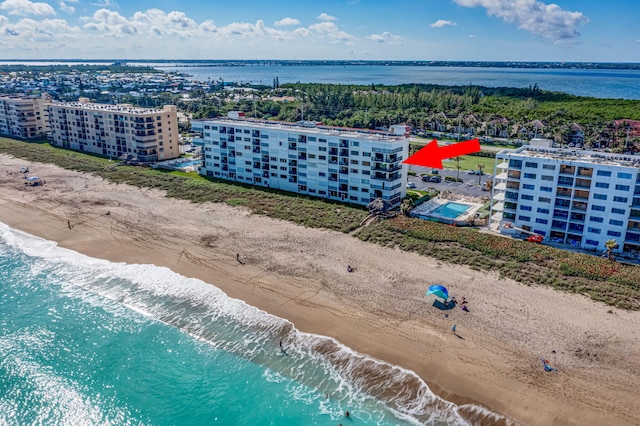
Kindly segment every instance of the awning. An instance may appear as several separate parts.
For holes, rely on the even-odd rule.
[[[495,194],[492,199],[496,201],[504,201],[505,199],[505,193],[501,192],[496,194]]]
[[[500,169],[508,169],[509,165],[508,166],[508,162],[503,162],[499,164],[496,167]]]

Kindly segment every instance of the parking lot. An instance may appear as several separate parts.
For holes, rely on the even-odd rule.
[[[490,196],[490,193],[482,190],[486,181],[492,179],[494,175],[485,174],[480,176],[468,174],[468,171],[460,170],[459,176],[464,182],[451,182],[444,179],[447,176],[451,176],[456,177],[458,171],[449,169],[438,169],[438,175],[442,177],[443,181],[439,183],[433,182],[423,182],[419,174],[424,173],[430,174],[433,169],[423,167],[411,166],[410,170],[414,171],[419,175],[415,176],[408,176],[408,182],[413,182],[418,190],[426,190],[433,187],[440,191],[448,190],[455,194],[474,197]]]

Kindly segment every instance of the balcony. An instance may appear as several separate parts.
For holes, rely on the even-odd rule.
[[[586,211],[587,209],[588,204],[584,202],[574,201],[573,202],[571,208],[574,210]]]
[[[556,196],[562,197],[571,198],[572,194],[572,193],[571,189],[561,188],[557,188]]]
[[[593,168],[578,167],[578,175],[584,177],[592,177],[593,173]]]
[[[561,165],[560,168],[559,172],[560,174],[569,175],[575,175],[575,166],[571,166]]]
[[[520,180],[521,178],[521,172],[519,171],[509,170],[507,174],[507,176],[509,179],[513,179]]]
[[[579,199],[583,199],[588,200],[590,195],[590,193],[589,191],[581,190],[575,190],[574,193],[574,198]]]
[[[577,178],[575,182],[575,186],[578,188],[585,188],[589,189],[591,185],[591,180],[581,179]]]

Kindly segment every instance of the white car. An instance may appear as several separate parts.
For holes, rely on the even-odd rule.
[[[410,189],[414,189],[416,188],[416,184],[413,182],[408,182],[406,186],[406,187]]]

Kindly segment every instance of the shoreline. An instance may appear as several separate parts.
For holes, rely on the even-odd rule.
[[[197,204],[166,198],[161,191],[111,184],[99,178],[34,162],[28,167],[48,182],[45,187],[26,187],[18,174],[0,176],[0,220],[13,228],[56,242],[61,246],[94,257],[117,262],[154,264],[206,282],[212,282],[228,295],[293,323],[297,330],[332,337],[356,351],[416,372],[438,396],[457,404],[476,403],[495,412],[505,414],[525,424],[640,424],[640,390],[635,390],[640,370],[640,312],[607,312],[610,308],[580,295],[560,293],[541,286],[529,287],[461,266],[445,264],[426,257],[365,243],[345,234],[319,229],[310,229],[256,215],[245,210],[218,204]],[[456,297],[466,296],[470,303],[470,314],[451,309],[448,319],[423,296],[427,286],[442,282]],[[0,154],[0,170],[17,170],[25,161]],[[561,370],[556,374],[545,373],[539,364],[543,355]],[[455,321],[461,338],[454,337],[449,327]],[[357,268],[352,274],[346,271],[347,263]],[[237,263],[236,253],[246,265]]]

